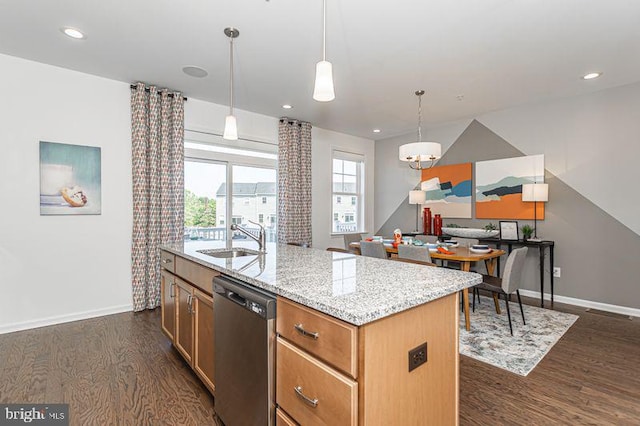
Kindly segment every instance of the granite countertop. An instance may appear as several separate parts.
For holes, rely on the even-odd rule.
[[[217,258],[198,252],[202,250],[224,248],[224,242],[204,242],[192,241],[161,245],[161,248],[232,277],[355,325],[362,325],[448,295],[482,282],[482,275],[437,267],[430,267],[323,250],[271,243],[267,244],[266,254],[226,259]],[[258,245],[252,241],[234,242],[232,246],[256,249]]]

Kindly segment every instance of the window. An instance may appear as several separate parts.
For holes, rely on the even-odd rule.
[[[251,230],[258,227],[248,222],[249,220],[260,223],[266,222],[268,243],[277,241],[276,216],[277,203],[276,196],[277,143],[240,138],[236,141],[231,142],[224,140],[221,136],[201,131],[185,129],[185,239],[230,241],[244,238],[235,232],[229,232],[229,225],[234,224],[242,225]]]
[[[333,233],[339,233],[364,232],[363,212],[364,200],[363,190],[364,174],[364,157],[363,155],[334,150],[333,152],[332,173],[332,201]],[[349,197],[350,202],[343,203],[343,197]]]

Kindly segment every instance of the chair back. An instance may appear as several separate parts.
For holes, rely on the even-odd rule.
[[[463,246],[470,247],[473,245],[475,245],[479,244],[479,240],[478,239],[466,238],[459,238],[455,237],[457,238],[452,238],[459,243],[459,246]]]
[[[419,247],[421,246],[406,245],[402,244],[398,246],[398,257],[401,258],[408,259],[425,262],[431,262],[431,258],[427,247]]]
[[[507,294],[511,294],[520,287],[522,274],[528,248],[523,246],[522,248],[514,249],[508,257],[505,266],[502,279],[502,288]]]
[[[365,256],[378,258],[382,259],[386,259],[388,258],[386,250],[382,242],[374,242],[360,241],[360,247],[361,255]]]
[[[353,242],[358,242],[362,240],[362,234],[358,233],[353,233],[349,234],[343,234],[345,249],[349,250],[349,244]]]
[[[425,243],[437,243],[438,239],[438,236],[432,235],[416,235],[414,238],[421,241]]]

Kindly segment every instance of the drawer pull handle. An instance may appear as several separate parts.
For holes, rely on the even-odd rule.
[[[294,389],[297,395],[314,408],[317,407],[319,401],[317,398],[313,399],[310,398],[305,395],[304,395],[302,387],[298,386],[297,385]]]
[[[167,264],[172,263],[172,260],[167,258],[166,259],[162,259],[162,263]]]
[[[310,337],[316,340],[320,337],[318,332],[312,332],[305,330],[302,324],[300,323],[299,323],[294,325],[294,327],[298,332],[304,336]]]

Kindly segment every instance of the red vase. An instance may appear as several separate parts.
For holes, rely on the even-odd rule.
[[[439,236],[443,235],[442,234],[442,219],[440,214],[435,214],[433,221],[434,235]]]
[[[430,208],[426,207],[423,210],[423,234],[426,235],[430,235],[431,233],[431,225],[432,219],[431,212]]]

